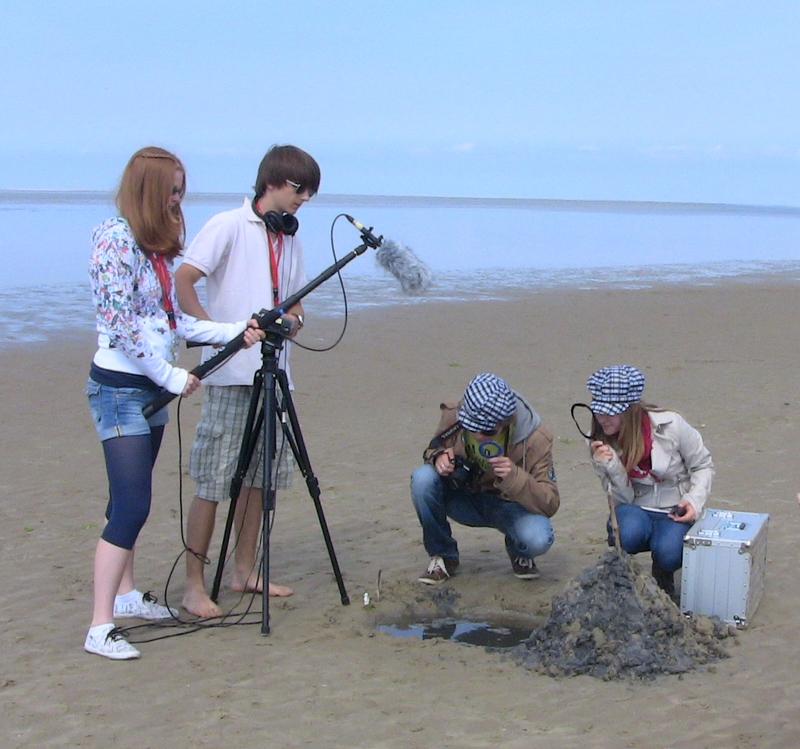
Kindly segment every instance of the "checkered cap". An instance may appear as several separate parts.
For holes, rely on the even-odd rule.
[[[587,387],[592,396],[590,407],[593,413],[597,413],[613,416],[625,412],[632,404],[641,401],[645,385],[645,375],[638,369],[630,365],[614,365],[599,369],[591,375],[587,382]]]
[[[498,424],[512,417],[516,410],[516,396],[509,386],[503,379],[492,373],[481,373],[473,378],[468,385],[464,393],[463,399],[458,411],[459,420],[464,429],[474,432],[492,432],[496,430]]]

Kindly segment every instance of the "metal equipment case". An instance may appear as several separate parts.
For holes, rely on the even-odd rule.
[[[761,598],[765,583],[768,514],[706,509],[684,538],[680,604],[682,612],[715,616],[740,628],[748,626]]]

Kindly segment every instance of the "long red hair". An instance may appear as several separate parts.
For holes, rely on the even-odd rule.
[[[116,203],[121,216],[126,219],[137,242],[143,250],[164,255],[172,259],[182,251],[185,235],[185,223],[180,203],[173,205],[170,201],[175,183],[176,170],[183,174],[182,195],[185,191],[185,170],[179,158],[162,148],[152,146],[138,150],[130,159],[123,173],[116,198]]]

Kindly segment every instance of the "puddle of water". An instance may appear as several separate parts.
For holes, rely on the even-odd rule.
[[[493,648],[507,648],[516,646],[528,638],[534,627],[516,627],[497,625],[486,622],[477,622],[448,618],[444,618],[425,622],[414,622],[402,625],[394,625],[384,624],[377,627],[378,631],[396,637],[408,639],[445,639],[465,644]]]

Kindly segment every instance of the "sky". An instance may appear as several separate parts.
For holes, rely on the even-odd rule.
[[[800,97],[796,94],[800,55],[800,2],[701,1],[436,0],[301,2],[51,0],[39,3],[0,0],[0,189],[113,189],[131,152],[151,143],[173,149],[186,164],[190,191],[248,192],[260,159],[273,143],[293,143],[314,154],[323,169],[322,192],[344,194],[678,201],[800,206]]]

